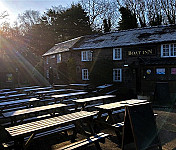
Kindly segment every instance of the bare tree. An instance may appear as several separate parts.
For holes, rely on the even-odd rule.
[[[116,28],[115,27],[117,26],[119,13],[117,7],[117,1],[115,0],[80,0],[79,2],[82,6],[84,10],[88,13],[89,18],[91,27],[95,30],[102,30],[103,28],[103,20],[106,19],[111,20],[112,27]]]
[[[161,2],[161,8],[162,8],[165,19],[165,23],[174,24],[176,23],[175,21],[176,9],[176,4],[175,0],[160,0]]]
[[[39,11],[30,10],[26,10],[23,14],[19,14],[18,17],[18,22],[20,23],[20,27],[23,32],[25,32],[29,30],[33,25],[40,23],[40,15]]]
[[[4,11],[0,13],[0,19],[2,19],[10,15],[8,13],[7,11]]]

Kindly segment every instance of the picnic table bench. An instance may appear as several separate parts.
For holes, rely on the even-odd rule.
[[[4,144],[2,143],[6,143],[9,141],[14,141],[14,148],[18,150],[19,149],[22,147],[25,149],[25,148],[29,146],[29,145],[37,134],[55,129],[59,127],[63,127],[67,125],[71,125],[74,124],[76,128],[77,129],[72,131],[74,131],[72,139],[72,141],[74,141],[77,133],[79,131],[85,131],[84,129],[80,128],[80,125],[78,125],[82,122],[89,122],[88,125],[90,125],[91,133],[93,135],[95,134],[91,123],[88,121],[92,120],[93,116],[97,114],[97,111],[90,112],[84,111],[80,111],[82,112],[78,112],[64,115],[55,117],[47,118],[49,119],[44,119],[23,124],[6,128],[5,127],[5,131],[1,126],[0,130],[2,139],[1,137],[0,141],[3,146]],[[24,141],[25,137],[29,137],[27,141],[26,142]],[[95,144],[98,145],[98,143]]]
[[[69,97],[79,97],[87,94],[89,92],[75,92],[73,93],[62,94],[56,95],[52,95],[51,97],[55,99],[55,104],[59,99],[62,103],[63,101],[63,100]]]
[[[49,95],[57,93],[61,93],[71,91],[74,89],[58,89],[56,90],[43,91],[39,91],[34,94],[39,95],[40,98],[45,98],[45,95]]]
[[[84,110],[87,106],[88,108],[88,105],[92,102],[98,101],[99,100],[103,101],[103,104],[105,104],[105,100],[110,99],[116,97],[115,95],[105,95],[101,96],[98,96],[86,98],[78,99],[72,101],[76,103],[75,107],[76,111],[81,104],[81,110]]]
[[[53,88],[56,89],[67,88],[68,86],[69,85],[64,85],[60,84],[62,85],[53,85]]]
[[[11,120],[11,124],[16,124],[17,122],[17,117],[22,116],[21,120],[22,122],[24,118],[29,118],[27,117],[31,114],[35,114],[36,115],[42,112],[46,111],[52,115],[54,115],[57,109],[60,109],[60,113],[63,112],[63,107],[67,107],[66,106],[65,104],[52,104],[54,105],[50,105],[37,107],[30,108],[18,110],[17,111],[13,111],[2,113],[3,117],[6,118],[10,118]]]

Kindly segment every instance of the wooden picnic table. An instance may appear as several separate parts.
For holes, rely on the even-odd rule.
[[[5,129],[8,133],[12,139],[15,143],[15,149],[17,149],[22,147],[25,149],[31,142],[37,134],[42,132],[47,131],[60,127],[67,125],[75,124],[75,127],[78,129],[83,131],[82,127],[79,124],[83,122],[86,122],[92,119],[95,114],[96,116],[97,112],[97,111],[92,112],[82,111],[80,112],[78,112],[64,115],[50,118],[36,121],[19,125],[6,128]],[[92,135],[94,134],[94,131],[91,123],[89,123],[87,124],[91,126],[90,127]],[[73,139],[74,141],[77,133],[77,130],[72,130],[74,131],[73,135]],[[26,143],[24,143],[24,137],[27,137],[28,135],[29,137]]]
[[[42,90],[48,90],[53,88],[50,86],[49,87],[45,87],[33,88],[24,90],[24,92],[26,92],[29,96],[30,93],[35,92]]]
[[[95,91],[98,95],[102,95],[104,93],[110,92],[108,91],[111,90],[113,86],[113,84],[103,84],[105,85],[101,85],[96,87],[96,91]]]
[[[4,92],[9,91],[12,89],[0,89],[0,92]]]
[[[28,87],[18,87],[14,89],[16,90],[23,90],[35,88],[39,88],[41,86],[32,86]]]
[[[34,104],[38,101],[40,100],[36,98],[30,98],[28,99],[23,99],[12,101],[1,102],[0,105],[1,112],[5,109],[9,107],[10,106],[20,104],[18,105],[23,104],[24,105],[25,103],[26,107],[29,107]]]
[[[89,84],[69,84],[70,88],[79,89],[84,89],[84,90],[88,89]]]
[[[55,93],[59,93],[64,92],[71,91],[74,89],[59,89],[55,90],[43,91],[39,91],[34,94],[38,94],[40,98],[44,98],[45,95],[50,94],[50,95]]]
[[[61,100],[62,103],[63,99],[67,98],[68,97],[81,97],[79,96],[84,95],[88,93],[89,92],[75,92],[73,93],[61,94],[57,95],[53,95],[50,97],[53,97],[55,99],[55,104],[56,102],[56,101]]]
[[[97,118],[97,123],[98,123],[103,126],[114,130],[117,136],[118,140],[118,143],[120,147],[122,143],[122,134],[124,123],[124,116],[122,119],[120,116],[121,113],[125,114],[125,108],[126,106],[130,106],[141,105],[149,103],[147,100],[142,100],[133,99],[129,100],[122,101],[106,104],[105,104],[97,106],[94,107],[98,110],[99,110],[99,112]]]
[[[2,96],[11,95],[9,94],[19,93],[16,91],[9,91],[5,92],[0,92],[0,95]]]
[[[47,112],[52,111],[51,115],[54,115],[55,111],[54,113],[55,110],[60,108],[63,112],[63,109],[62,108],[68,105],[62,104],[54,104],[52,105],[43,106],[30,108],[20,110],[14,111],[3,113],[2,112],[3,117],[8,118],[12,119],[11,120],[11,123],[14,124],[16,123],[16,117],[20,116],[24,116],[25,117],[29,115],[30,114],[36,114],[40,112],[47,111]],[[24,119],[23,117],[22,119]]]
[[[98,86],[95,88],[99,89],[103,89],[113,86],[113,84],[106,84],[104,85]]]
[[[20,93],[22,94],[17,94],[4,96],[0,96],[0,100],[7,100],[8,98],[8,100],[22,97],[24,98],[26,95],[25,93]]]
[[[78,99],[72,101],[76,103],[75,108],[76,106],[76,111],[79,106],[80,104],[82,108],[82,110],[84,110],[86,106],[92,102],[99,101],[97,100],[102,100],[103,102],[103,104],[105,104],[105,100],[116,97],[115,95],[104,95],[102,96],[98,96],[86,98]]]
[[[108,115],[106,119],[106,121],[108,117],[109,118],[112,125],[113,124],[116,122],[112,114],[114,110],[115,111],[124,112],[125,105],[126,106],[131,106],[141,104],[150,103],[146,101],[148,100],[144,100],[130,99],[132,100],[128,100],[116,102],[107,104],[99,105],[100,106],[95,106],[96,109],[99,110],[98,118],[100,119],[103,113],[106,113],[104,112],[108,113]]]

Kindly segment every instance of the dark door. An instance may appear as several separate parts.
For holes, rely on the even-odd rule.
[[[169,86],[168,82],[156,82],[155,95],[155,103],[160,104],[168,104],[170,101]]]

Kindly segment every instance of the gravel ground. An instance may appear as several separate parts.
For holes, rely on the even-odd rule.
[[[158,114],[157,120],[155,121],[157,121],[157,125],[159,133],[162,146],[163,150],[176,150],[176,109],[172,110],[174,109],[158,109],[153,111]]]
[[[176,109],[173,110],[169,109],[154,109],[154,112],[158,114],[157,118],[156,120],[159,133],[159,137],[162,145],[162,149],[165,150],[176,150]],[[57,136],[54,136],[39,140],[35,141],[30,147],[29,149],[34,150],[56,150],[57,148],[70,143],[68,140],[65,143],[64,140],[65,140],[64,135],[59,135],[61,136],[55,135]],[[105,133],[111,134],[110,135],[110,137],[105,140],[105,144],[100,143],[102,150],[121,150],[118,147],[116,134],[112,131],[107,129],[102,131]],[[95,144],[93,144],[83,149],[86,150],[94,150],[96,149],[94,145]],[[83,136],[78,134],[78,139],[80,139],[84,138]]]

